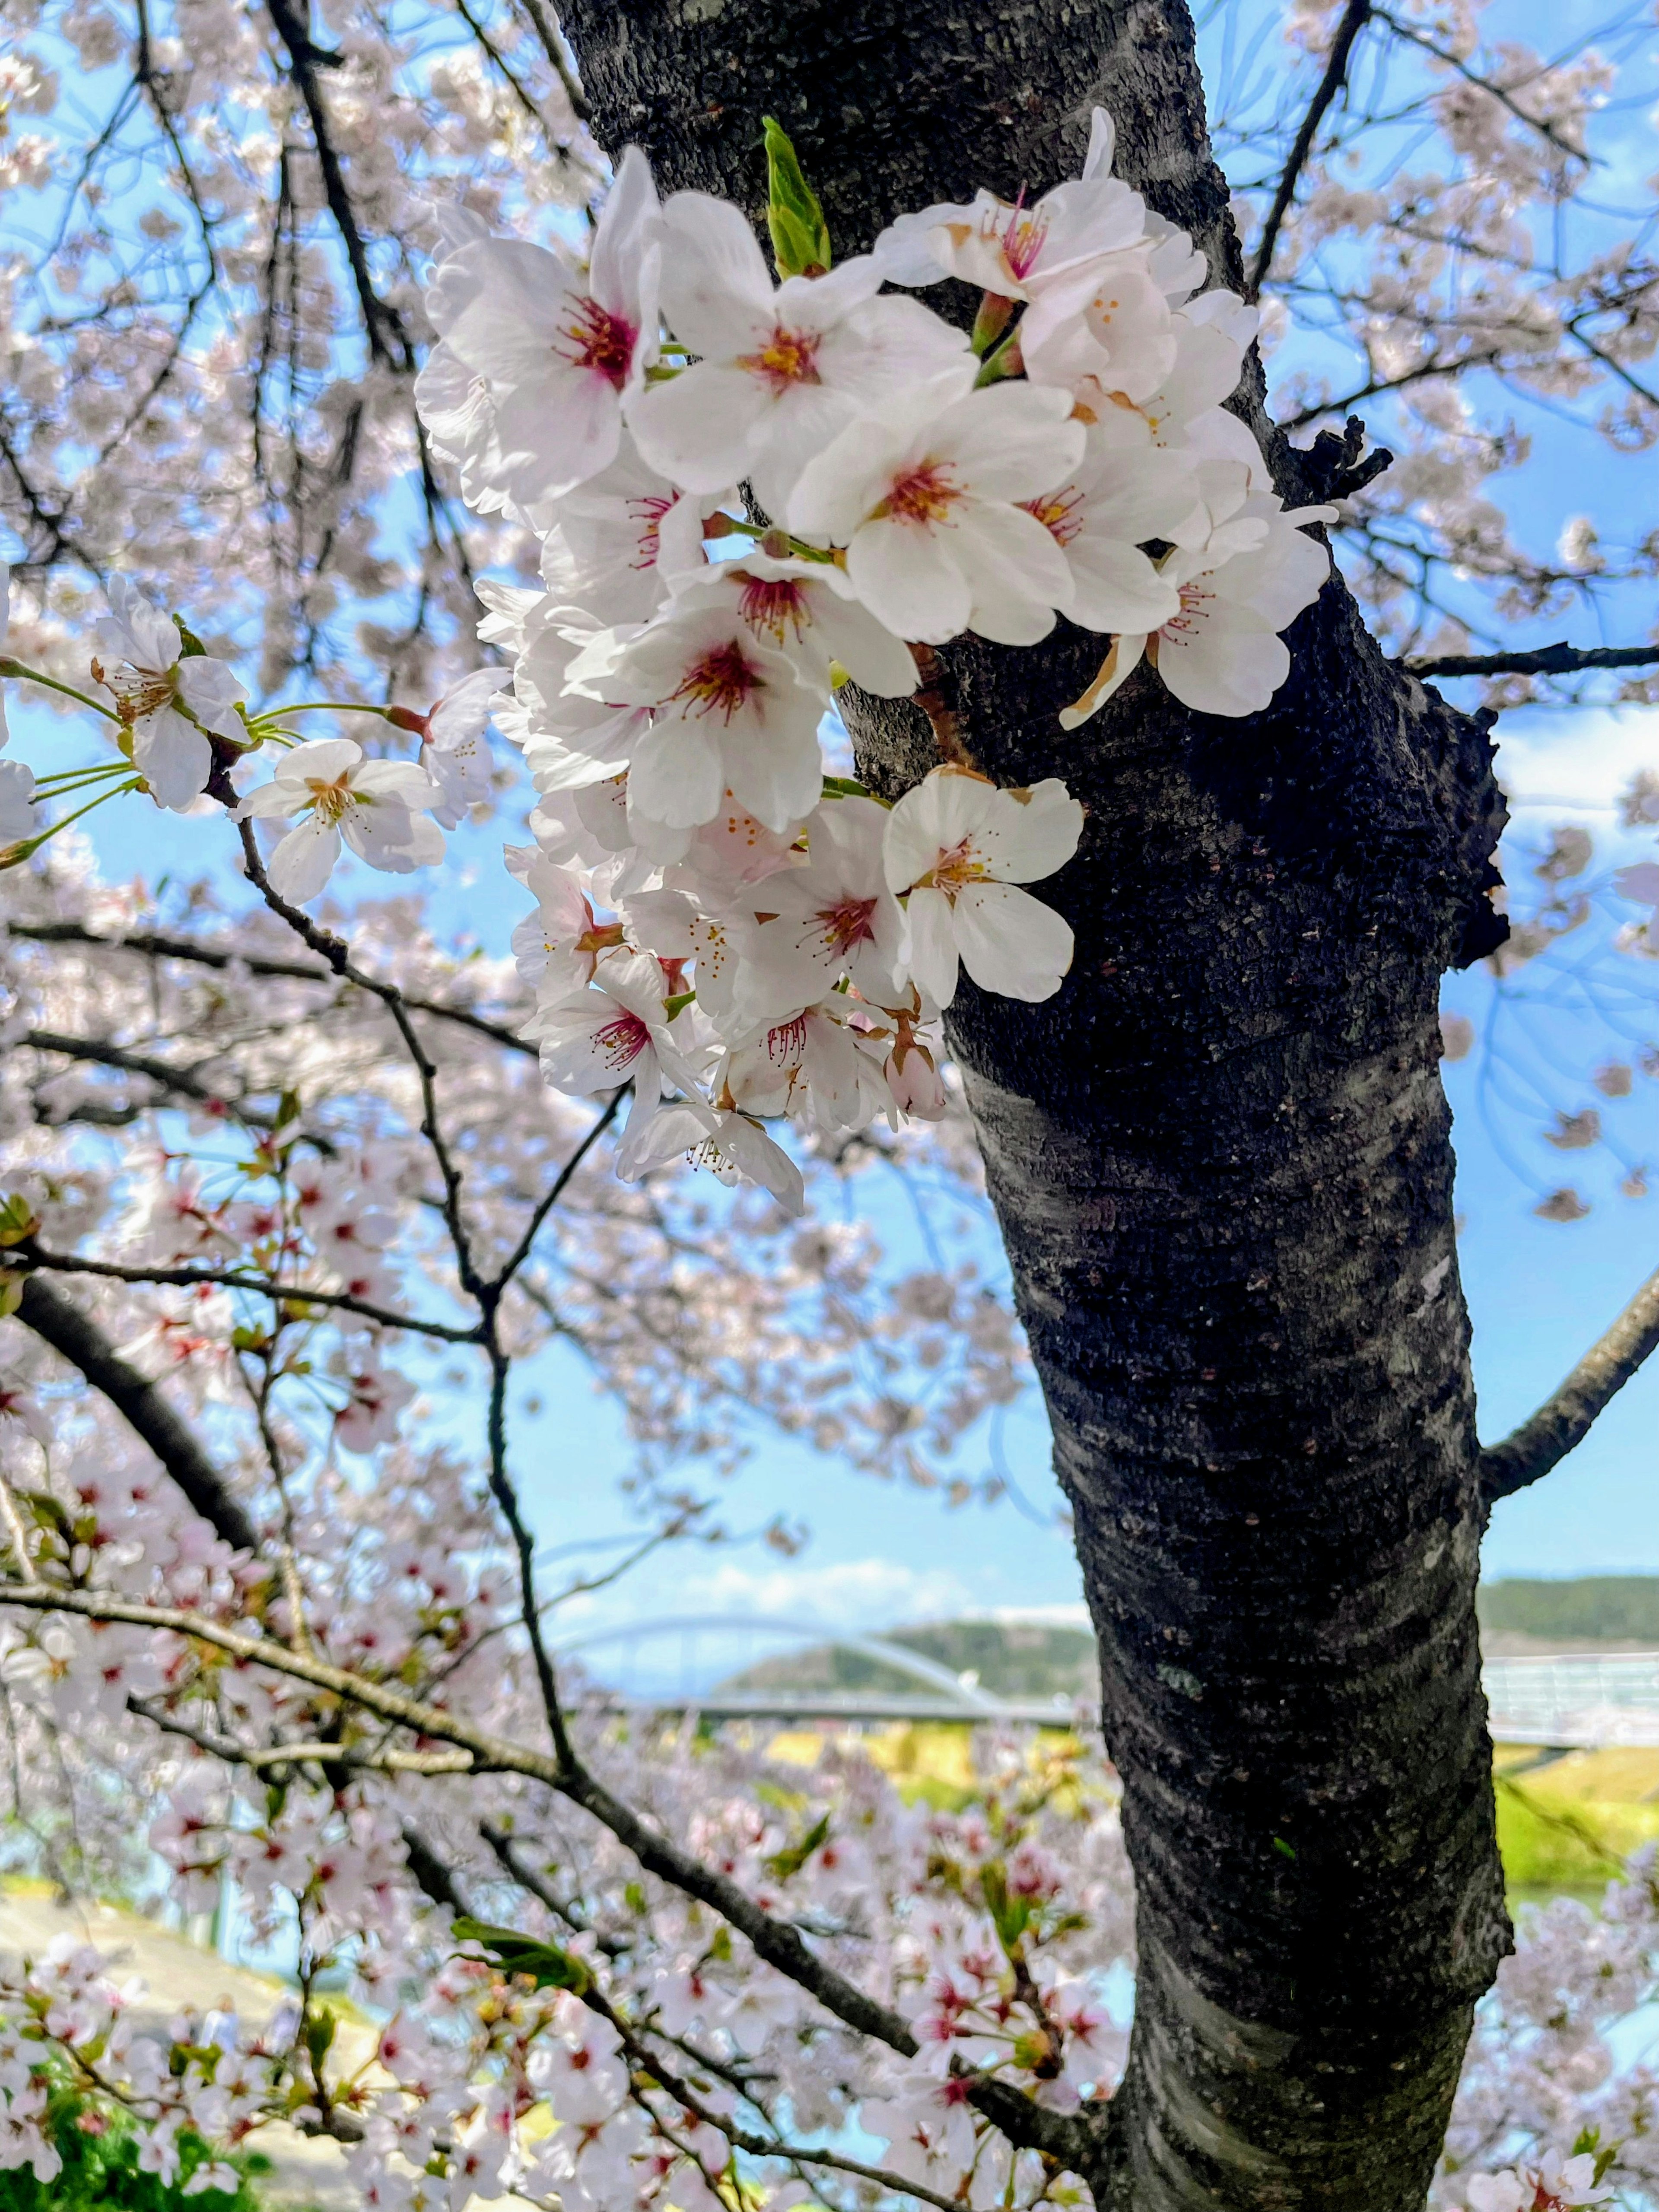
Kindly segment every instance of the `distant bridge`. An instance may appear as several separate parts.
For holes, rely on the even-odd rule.
[[[881,1638],[764,1615],[687,1614],[578,1632],[559,1640],[558,1653],[584,1659],[599,1686],[614,1691],[629,1705],[664,1711],[694,1711],[712,1720],[830,1721],[850,1724],[904,1722],[991,1723],[1065,1727],[1079,1716],[1079,1704],[1066,1696],[1004,1698],[905,1646]],[[1659,1651],[1489,1658],[1482,1670],[1494,1741],[1563,1749],[1620,1747],[1659,1748]],[[860,1656],[898,1674],[915,1687],[878,1690],[749,1688],[733,1685],[767,1648],[830,1648]]]
[[[1483,1672],[1494,1741],[1565,1748],[1659,1747],[1659,1652],[1621,1652],[1601,1654],[1576,1653],[1534,1657],[1494,1657],[1486,1661]]]

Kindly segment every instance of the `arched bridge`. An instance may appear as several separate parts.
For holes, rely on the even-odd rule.
[[[906,1646],[878,1637],[772,1616],[694,1613],[579,1630],[558,1640],[557,1652],[579,1660],[595,1681],[631,1704],[663,1711],[696,1710],[712,1719],[988,1722],[1063,1725],[1080,1714],[1078,1701],[1068,1696],[1003,1698]],[[1617,1652],[1489,1658],[1482,1672],[1495,1741],[1565,1748],[1619,1746],[1659,1748],[1659,1652]],[[884,1687],[791,1686],[786,1665],[771,1683],[750,1680],[760,1662],[824,1648],[876,1663],[890,1680]]]

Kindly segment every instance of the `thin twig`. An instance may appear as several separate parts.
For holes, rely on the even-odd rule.
[[[1345,83],[1352,45],[1372,15],[1372,0],[1349,0],[1337,26],[1323,76],[1299,128],[1267,215],[1246,283],[1246,298],[1255,301],[1269,271],[1280,231],[1324,115]]]
[[[15,1248],[9,1263],[55,1273],[81,1274],[138,1286],[187,1287],[205,1285],[256,1293],[275,1303],[320,1305],[356,1314],[386,1328],[422,1334],[459,1346],[481,1342],[479,1325],[464,1328],[408,1316],[350,1295],[279,1283],[237,1269],[195,1267],[127,1266],[46,1250],[29,1242]]]
[[[1483,1451],[1479,1463],[1481,1497],[1487,1506],[1547,1475],[1584,1437],[1604,1408],[1659,1346],[1659,1274],[1656,1271],[1542,1406],[1503,1442]]]

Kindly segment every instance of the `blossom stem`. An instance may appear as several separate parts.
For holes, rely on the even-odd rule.
[[[972,331],[970,343],[975,354],[983,357],[1006,331],[1016,303],[1007,296],[988,291],[983,294]]]
[[[143,778],[136,776],[118,785],[100,793],[79,809],[61,817],[48,828],[30,838],[20,841],[0,851],[0,872],[20,866],[60,831],[111,798],[142,787]]]
[[[329,701],[312,701],[274,707],[246,719],[249,731],[267,721],[275,721],[295,713],[314,711],[372,715],[382,719],[388,719],[390,710],[384,707],[364,703]]]
[[[116,762],[98,763],[57,772],[37,779],[36,797],[60,797],[77,789],[87,788],[98,781],[131,774],[131,763],[123,759]]]
[[[975,388],[981,388],[1024,374],[1024,365],[1019,340],[1019,329],[1017,325],[984,360],[975,380]]]
[[[32,668],[11,656],[0,657],[0,678],[9,678],[29,681],[58,692],[97,712],[111,720],[118,723],[121,718],[101,702],[73,687],[44,672]]]

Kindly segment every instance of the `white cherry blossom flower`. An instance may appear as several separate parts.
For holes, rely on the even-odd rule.
[[[735,604],[707,605],[688,599],[623,646],[609,668],[591,678],[607,700],[650,710],[649,725],[632,738],[629,809],[672,828],[689,828],[714,819],[728,791],[762,823],[779,832],[810,812],[818,796],[822,775],[817,732],[823,706],[787,657],[758,638]]]
[[[1036,302],[1107,254],[1139,245],[1146,231],[1146,207],[1141,197],[1109,174],[1113,129],[1104,110],[1094,109],[1090,152],[1080,179],[1062,183],[1028,207],[1022,197],[1012,204],[981,189],[970,204],[943,204],[902,216],[878,238],[872,256],[885,279],[904,285],[927,285],[951,275],[999,297]]]
[[[35,779],[31,769],[19,760],[0,760],[0,840],[9,842],[33,836],[38,825],[33,811]]]
[[[911,392],[882,414],[853,425],[805,469],[790,504],[790,526],[803,536],[845,546],[847,572],[860,599],[897,636],[937,645],[969,628],[1003,644],[1030,644],[1045,636],[1072,595],[1071,571],[1052,536],[1023,504],[1067,477],[1083,459],[1085,432],[1070,416],[1069,396],[1020,384],[1006,384],[955,398],[949,385]]]
[[[592,986],[541,1006],[520,1034],[539,1044],[543,1076],[550,1086],[572,1095],[591,1095],[632,1082],[634,1095],[619,1159],[633,1157],[659,1109],[665,1085],[696,1095],[698,1073],[686,1049],[698,1050],[693,1037],[677,1036],[685,1009],[672,1018],[666,1008],[672,988],[661,963],[653,955],[619,950],[599,961]]]
[[[433,810],[436,820],[445,830],[457,827],[472,805],[487,802],[493,793],[493,767],[486,733],[497,693],[512,681],[512,672],[502,668],[483,668],[468,674],[424,716],[398,707],[387,711],[388,720],[422,738],[422,763],[442,793],[442,804]]]
[[[769,1024],[729,1053],[716,1074],[715,1094],[720,1104],[766,1118],[783,1116],[811,1122],[828,1135],[839,1135],[866,1127],[888,1103],[880,1055],[847,1019],[854,1003],[842,994],[832,994],[823,1000]]]
[[[844,975],[865,1000],[884,1006],[896,997],[904,921],[886,882],[883,851],[888,811],[872,799],[854,796],[823,801],[806,823],[808,849],[805,864],[767,877],[753,896],[769,918],[749,923],[742,937],[744,975],[738,987],[741,1003],[780,1008],[821,998]]]
[[[766,512],[777,519],[802,466],[849,422],[919,381],[948,376],[959,392],[971,387],[976,370],[967,337],[915,300],[878,296],[883,273],[870,257],[843,262],[823,277],[791,276],[775,289],[754,234],[738,208],[700,192],[681,192],[665,204],[660,222],[663,311],[676,337],[700,358],[694,366],[641,393],[630,404],[629,421],[643,455],[675,482],[696,492],[711,492],[747,477]]]
[[[967,2080],[955,2076],[936,2077],[913,2072],[891,2100],[865,2099],[860,2108],[860,2124],[889,2143],[884,2163],[903,2177],[953,2197],[975,2161],[976,2138]]]
[[[1073,934],[1061,917],[1017,886],[1051,874],[1072,858],[1080,836],[1084,811],[1052,778],[1024,793],[1004,791],[977,775],[948,766],[936,769],[898,801],[885,825],[884,864],[890,889],[908,896],[906,961],[921,989],[942,1010],[955,998],[960,962],[981,988],[1030,1002],[1046,999],[1057,991],[1072,962]]]
[[[427,812],[442,802],[442,793],[422,768],[415,763],[365,759],[361,748],[349,739],[321,739],[297,745],[280,759],[271,781],[247,794],[234,811],[235,820],[300,817],[276,848],[269,865],[270,880],[281,896],[301,904],[321,892],[339,858],[342,838],[369,866],[399,874],[443,859],[444,835]]]
[[[629,1148],[625,1158],[619,1152],[618,1171],[628,1180],[637,1180],[652,1168],[684,1153],[691,1165],[708,1169],[723,1182],[753,1182],[768,1190],[793,1215],[805,1212],[805,1186],[799,1167],[754,1120],[738,1110],[717,1110],[699,1096],[665,1105],[640,1143]]]
[[[1195,472],[1188,457],[1148,446],[1141,449],[1114,447],[1091,438],[1079,467],[1065,483],[1026,505],[1060,547],[1070,568],[1073,589],[1066,612],[1081,627],[1100,631],[1145,629],[1176,615],[1180,605],[1178,586],[1160,574],[1139,545],[1151,539],[1179,540],[1194,520],[1208,521],[1200,504]]]
[[[620,699],[602,687],[599,678],[614,664],[636,626],[617,629],[603,624],[580,607],[557,605],[545,597],[525,622],[522,646],[514,670],[514,709],[495,714],[503,735],[522,749],[535,788],[545,795],[617,777],[627,768],[635,744],[650,726],[647,708]]]
[[[1168,690],[1194,711],[1237,717],[1264,710],[1290,672],[1290,653],[1279,635],[1316,597],[1331,570],[1328,550],[1304,534],[1304,526],[1335,520],[1336,510],[1326,506],[1285,511],[1272,494],[1252,492],[1202,547],[1176,547],[1159,565],[1159,574],[1179,589],[1180,608],[1152,633],[1120,633],[1099,673],[1077,702],[1060,712],[1061,726],[1076,728],[1114,695],[1144,656],[1152,661]]]
[[[428,309],[450,356],[488,386],[487,433],[466,447],[474,469],[522,509],[559,496],[606,470],[619,452],[624,402],[642,389],[646,371],[657,358],[657,198],[644,155],[631,148],[625,153],[596,228],[587,268],[580,271],[560,256],[520,240],[489,238],[465,244],[437,267],[428,295]],[[458,389],[453,378],[441,386],[429,381],[420,396],[422,406],[434,405],[442,435],[455,440]]]
[[[1607,2204],[1613,2191],[1596,2185],[1595,2154],[1583,2152],[1566,2157],[1552,2151],[1538,2164],[1471,2176],[1464,2187],[1468,2212],[1578,2212]]]
[[[623,943],[623,925],[598,923],[589,890],[575,871],[558,865],[534,848],[506,848],[507,866],[537,900],[537,910],[517,924],[510,939],[518,973],[542,1000],[564,1000],[592,981],[599,958]]]
[[[131,738],[132,759],[160,805],[179,811],[191,805],[206,787],[213,763],[207,732],[240,742],[246,729],[234,708],[246,691],[228,663],[201,653],[184,654],[183,640],[176,624],[143,598],[128,579],[117,575],[108,584],[110,613],[95,626],[100,656],[93,660],[93,678],[115,696],[119,720]]]
[[[564,496],[537,509],[531,520],[543,536],[542,573],[551,596],[566,604],[603,608],[612,623],[641,622],[649,619],[681,582],[707,567],[703,544],[705,518],[738,498],[735,483],[697,496],[684,493],[642,459],[631,436],[624,432],[617,455],[607,468]]]
[[[1152,442],[1240,464],[1265,483],[1263,457],[1249,427],[1221,404],[1237,391],[1256,313],[1231,293],[1218,291],[1205,294],[1170,317],[1175,362],[1155,390],[1139,395],[1127,393],[1089,373],[1073,386],[1074,405],[1100,438],[1113,444],[1139,445],[1150,434]]]
[[[757,546],[738,560],[722,562],[683,588],[678,604],[683,608],[708,604],[732,604],[759,643],[782,653],[826,705],[832,702],[839,681],[850,679],[877,696],[909,696],[918,682],[915,662],[906,646],[857,599],[847,572],[834,562],[775,556]]]
[[[1137,402],[1148,398],[1163,386],[1176,365],[1177,346],[1174,321],[1166,296],[1152,273],[1151,255],[1145,248],[1110,255],[1093,268],[1087,285],[1056,289],[1047,314],[1034,307],[1019,325],[1019,349],[1026,375],[1036,385],[1055,385],[1074,393],[1088,384],[1104,395],[1121,395]]]

